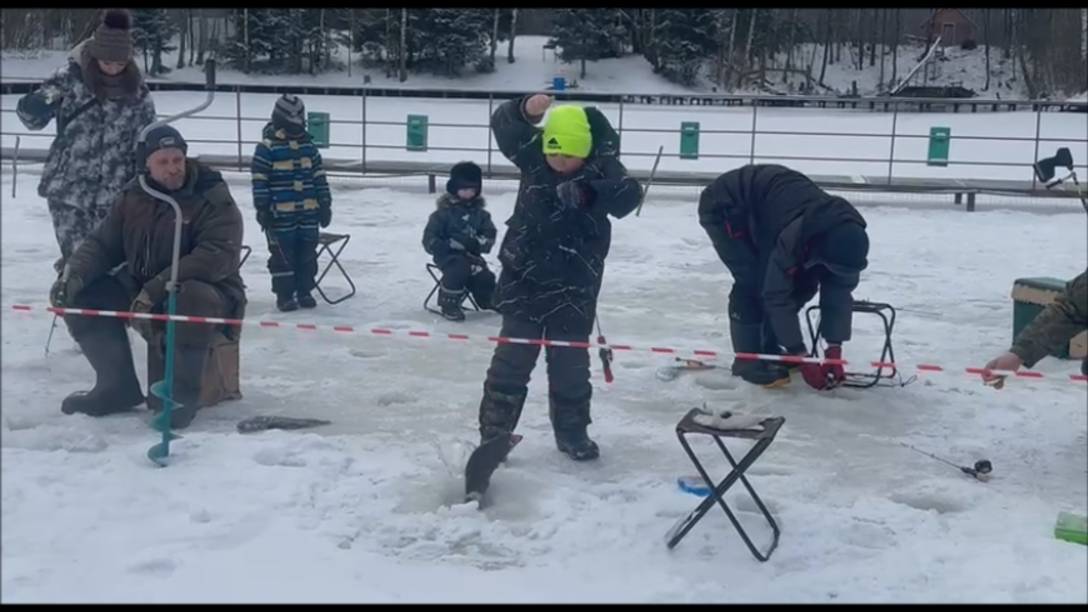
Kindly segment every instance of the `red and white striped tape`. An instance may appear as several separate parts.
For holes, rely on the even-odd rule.
[[[737,359],[775,361],[793,364],[810,363],[847,366],[852,363],[848,360],[754,353],[732,353],[713,350],[631,345],[588,341],[585,342],[496,336],[474,337],[465,334],[439,333],[421,330],[399,330],[377,327],[359,327],[348,325],[324,325],[181,315],[173,315],[120,311],[14,304],[11,309],[22,312],[45,311],[60,315],[90,316],[190,323],[268,328],[294,328],[301,331],[330,331],[340,333],[386,336],[404,336],[416,338],[468,341],[486,338],[487,342],[498,344],[505,343],[560,347],[586,348],[603,347],[616,351],[645,352],[675,355],[690,354],[696,357],[713,358],[733,356]],[[1048,377],[1042,373],[1028,370],[993,370],[978,367],[950,368],[936,364],[920,363],[913,366],[920,373],[962,373],[972,375],[999,375],[1034,380],[1044,379],[1061,380],[1057,377]],[[875,368],[895,368],[904,372],[909,366],[900,363],[873,361],[868,364]],[[1069,374],[1069,382],[1088,382],[1088,375]]]

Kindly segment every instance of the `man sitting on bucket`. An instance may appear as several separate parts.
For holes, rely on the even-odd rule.
[[[242,318],[246,302],[244,285],[238,271],[243,225],[241,214],[219,172],[185,157],[188,145],[177,130],[165,124],[147,133],[144,166],[148,187],[175,198],[183,214],[180,258],[178,264],[177,312],[181,315]],[[63,272],[51,290],[51,302],[58,307],[161,313],[166,309],[173,251],[175,216],[171,204],[150,196],[135,179],[125,187],[106,217],[69,258]],[[92,390],[70,394],[60,406],[65,414],[81,413],[98,416],[127,411],[144,401],[123,320],[118,318],[66,315],[64,321],[97,375]],[[173,398],[179,405],[172,412],[171,427],[184,428],[191,423],[199,406],[202,375],[209,346],[219,328],[210,324],[176,323]],[[149,350],[163,351],[164,323],[132,318],[131,324],[149,343]],[[229,337],[236,338],[237,326],[225,329]]]
[[[805,175],[781,165],[755,163],[724,173],[702,191],[698,207],[699,219],[719,256],[734,277],[728,308],[733,349],[739,353],[807,355],[797,312],[819,292],[820,296],[820,335],[829,343],[824,356],[829,359],[842,359],[841,344],[851,338],[853,294],[867,261],[869,242],[862,215],[846,200],[823,191]],[[749,383],[773,387],[789,383],[789,371],[778,362],[736,359],[731,372]],[[799,369],[806,383],[817,390],[832,388],[846,378],[841,364],[804,363]]]

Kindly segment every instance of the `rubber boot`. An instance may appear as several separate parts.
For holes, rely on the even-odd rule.
[[[316,299],[312,295],[311,293],[299,293],[297,296],[297,302],[300,307],[306,309],[311,309],[316,307],[317,305]]]
[[[297,310],[299,307],[299,303],[293,295],[281,295],[277,297],[276,304],[278,309],[282,312],[289,312]]]
[[[175,404],[171,412],[171,429],[183,429],[189,426],[195,417],[197,411],[200,407],[200,397],[201,385],[204,367],[208,352],[208,346],[184,346],[178,345],[175,352],[173,387],[173,397]]]
[[[96,374],[96,383],[90,391],[72,393],[62,401],[61,411],[66,414],[82,413],[92,416],[101,416],[130,410],[145,401],[135,372],[131,349],[123,325],[103,322],[103,324],[88,329],[77,342]]]
[[[443,317],[452,321],[464,321],[466,317],[464,312],[460,306],[465,297],[465,291],[449,291],[444,286],[440,286],[438,298],[438,302]]]
[[[599,446],[588,436],[587,427],[591,420],[589,416],[589,409],[590,397],[572,402],[568,399],[556,397],[555,393],[549,393],[549,415],[552,425],[558,450],[566,454],[576,461],[582,461],[595,459],[599,457]]]
[[[780,365],[763,360],[735,359],[731,368],[732,374],[740,377],[747,382],[770,388],[786,385],[789,381],[789,371]],[[730,328],[733,347],[736,353],[759,353],[763,347],[762,324],[745,324],[730,320]]]
[[[481,437],[481,444],[500,434],[513,432],[519,420],[527,395],[527,389],[510,392],[498,389],[485,383],[484,388],[484,393],[479,410],[479,429]]]

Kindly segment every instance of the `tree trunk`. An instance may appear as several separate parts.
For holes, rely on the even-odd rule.
[[[818,81],[819,85],[823,86],[826,70],[831,53],[831,9],[826,9],[825,15],[824,26],[825,35],[824,38],[824,51],[820,74]]]
[[[789,36],[787,44],[785,64],[785,68],[783,72],[783,83],[788,82],[788,74],[792,67],[792,59],[796,38],[795,36],[797,27],[797,13],[798,9],[794,8],[791,12],[788,23],[789,31]]]
[[[492,66],[494,67],[496,54],[497,50],[499,29],[500,9],[497,8],[493,10],[493,24],[490,43],[490,61]]]
[[[178,60],[176,66],[176,68],[180,69],[185,67],[186,44],[186,40],[189,34],[189,21],[187,16],[183,14],[183,22],[184,26],[179,36]],[[191,11],[191,9],[183,9],[187,11]]]
[[[518,10],[516,7],[512,9],[510,30],[509,33],[509,42],[507,56],[507,60],[510,64],[515,63],[514,49],[514,45],[516,33]]]
[[[879,14],[883,12],[881,9],[873,9],[873,18],[871,28],[870,62],[869,63],[870,67],[875,66],[878,31],[878,24],[880,19]]]
[[[407,71],[406,66],[407,54],[406,50],[408,15],[406,8],[402,8],[400,32],[399,61],[399,81],[404,83],[407,79]]]
[[[880,56],[880,70],[878,86],[878,90],[883,90],[885,81],[885,63],[887,52],[887,19],[888,9],[881,9],[881,17],[880,40],[881,51]]]
[[[764,43],[760,45],[759,52],[760,55],[759,60],[759,71],[758,82],[760,87],[762,87],[765,81],[766,75],[767,51],[769,45]],[[774,13],[774,9],[770,9],[768,22],[773,24]]]
[[[746,74],[751,71],[751,48],[754,35],[757,13],[757,9],[751,9],[751,14],[749,22],[746,44],[744,54],[744,65]]]
[[[728,89],[732,81],[733,71],[733,61],[735,42],[735,34],[737,25],[739,9],[734,8],[730,28],[728,46],[725,52],[725,57],[727,61],[726,66],[726,75],[723,82],[723,90]]]
[[[983,91],[988,91],[990,87],[991,77],[990,54],[990,9],[982,9],[983,15],[983,24],[985,43],[985,68],[986,76]]]
[[[580,64],[580,78],[584,80],[586,76],[586,59],[582,57]]]
[[[244,73],[249,74],[251,67],[251,59],[252,55],[251,51],[249,35],[249,29],[248,8],[245,8],[243,13],[244,41],[245,52],[244,63]]]
[[[896,83],[898,66],[897,64],[899,43],[901,34],[901,21],[900,8],[894,9],[895,19],[895,24],[894,35],[892,43],[892,73],[889,82],[889,90]]]
[[[1088,8],[1081,8],[1081,15],[1082,26],[1081,39],[1081,49],[1082,61],[1088,61]]]
[[[1004,34],[1003,38],[1005,44],[1003,58],[1008,61],[1011,57],[1012,49],[1012,24],[1011,9],[1005,9],[1004,14]]]
[[[208,24],[204,9],[202,8],[198,10],[197,22],[199,25],[199,34],[197,37],[197,48],[196,65],[203,65],[205,52],[207,47],[208,37]]]
[[[865,52],[864,43],[864,17],[865,9],[858,9],[857,16],[857,28],[856,30],[858,54],[857,63],[857,68],[860,72],[864,67]]]

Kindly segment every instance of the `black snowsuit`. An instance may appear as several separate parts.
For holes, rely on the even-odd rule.
[[[830,343],[840,343],[850,339],[852,316],[852,292],[858,281],[857,274],[847,278],[829,273],[813,243],[823,235],[840,224],[855,223],[865,227],[865,221],[857,210],[844,199],[826,193],[803,174],[779,165],[760,164],[743,166],[722,175],[702,191],[698,210],[700,223],[710,237],[717,252],[735,278],[729,301],[729,319],[742,325],[763,325],[762,347],[733,347],[738,351],[780,352],[780,346],[790,353],[805,351],[805,345],[797,312],[820,291],[820,334]]]
[[[496,278],[480,255],[490,251],[496,240],[497,231],[485,206],[485,199],[480,197],[464,202],[448,194],[441,194],[436,201],[436,210],[430,214],[423,236],[423,248],[430,254],[443,273],[441,290],[456,295],[459,303],[466,289],[472,292],[473,298],[481,308],[491,308]]]
[[[522,172],[517,200],[498,256],[503,265],[495,295],[495,306],[504,315],[500,336],[588,342],[611,238],[609,215],[621,218],[633,211],[640,201],[641,188],[617,159],[618,136],[601,112],[587,107],[594,146],[582,169],[572,175],[560,176],[547,165],[541,142],[541,133],[523,113],[525,97],[504,102],[493,114],[491,124],[498,147]],[[498,343],[487,374],[479,415],[482,440],[514,430],[526,397],[528,383],[541,347],[537,345]],[[587,348],[547,347],[546,354],[549,385],[549,413],[558,441],[565,433],[580,432],[583,437],[590,420],[590,360]],[[558,198],[556,185],[572,179],[586,181],[594,194],[590,207],[566,208]]]

